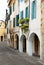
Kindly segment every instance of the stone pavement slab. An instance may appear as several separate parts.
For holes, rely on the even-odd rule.
[[[44,64],[39,63],[37,59],[36,58],[30,57],[25,53],[19,53],[17,50],[9,48],[9,47],[2,45],[5,43],[1,44],[0,45],[0,65],[42,65]]]

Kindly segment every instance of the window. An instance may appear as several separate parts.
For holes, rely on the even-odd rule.
[[[34,0],[32,3],[32,18],[33,20],[36,16],[36,2]]]
[[[13,18],[13,27],[15,27],[15,18]]]
[[[28,6],[25,10],[25,17],[28,18]]]
[[[19,0],[19,2],[22,2],[24,0]]]
[[[23,19],[23,11],[21,11],[20,14],[20,18]]]
[[[18,22],[19,16],[20,15],[16,15],[16,26],[19,26]]]

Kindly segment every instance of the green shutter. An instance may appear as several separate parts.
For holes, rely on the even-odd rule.
[[[28,18],[28,7],[26,7],[25,12],[25,17]]]
[[[14,10],[14,2],[13,4],[13,12]]]
[[[21,11],[20,14],[20,18],[23,19],[23,11]]]
[[[19,26],[18,22],[19,16],[20,15],[16,15],[16,26]]]
[[[15,27],[15,17],[13,20],[13,27]]]
[[[32,3],[32,18],[33,20],[36,16],[36,4],[34,0]]]

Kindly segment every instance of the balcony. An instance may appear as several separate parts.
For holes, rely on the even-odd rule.
[[[26,19],[19,19],[18,24],[19,22],[19,28],[21,28],[23,30],[21,31],[28,30],[29,26],[29,18],[24,18]]]
[[[19,20],[19,24],[21,24],[19,27],[22,29],[28,28],[29,26],[29,19],[27,18],[23,19],[21,19]]]

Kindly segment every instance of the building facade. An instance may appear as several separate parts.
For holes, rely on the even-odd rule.
[[[8,4],[10,13],[11,27],[12,28],[14,29],[14,48],[18,49],[20,52],[24,52],[31,56],[34,56],[32,55],[40,57],[40,59],[44,59],[44,49],[43,51],[44,47],[44,7],[43,3],[44,5],[44,0],[38,0],[40,1],[36,0],[10,0]]]
[[[3,42],[5,40],[5,36],[7,33],[7,29],[5,27],[5,22],[1,20],[0,21],[0,42]]]
[[[10,46],[9,44],[10,42],[10,22],[11,24],[10,19],[10,13],[9,15],[7,8],[6,10],[6,16],[5,23],[5,27],[7,30],[7,38],[6,36],[7,41],[7,45]]]
[[[13,28],[14,32],[14,46],[12,47],[17,48],[18,48],[18,44],[16,45],[17,42],[15,38],[17,38],[17,39],[18,41],[19,31],[19,25],[18,21],[19,17],[19,4],[18,0],[17,1],[11,0],[10,1],[8,4],[10,16],[11,26],[11,31]],[[16,9],[16,7],[17,7],[17,8]],[[17,22],[16,23],[16,21],[17,21]],[[16,36],[17,34],[17,37]]]

